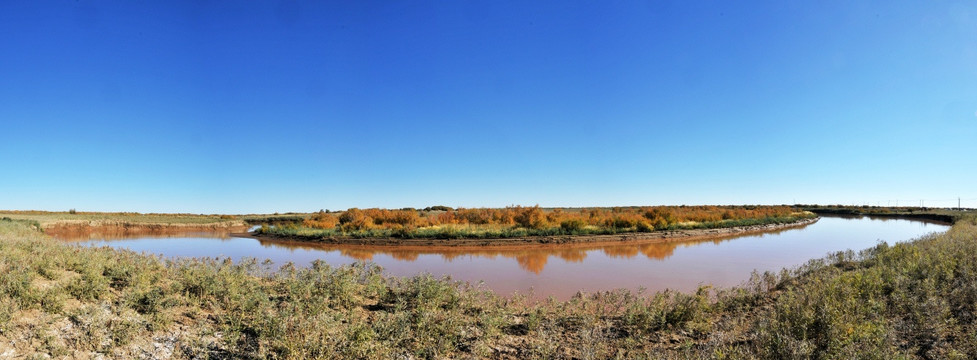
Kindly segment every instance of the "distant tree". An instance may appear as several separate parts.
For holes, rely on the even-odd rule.
[[[438,206],[433,206],[427,207],[422,210],[426,211],[451,211],[454,209],[453,208],[446,206],[440,205],[436,205]]]

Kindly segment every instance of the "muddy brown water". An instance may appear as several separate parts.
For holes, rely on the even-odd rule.
[[[553,296],[564,300],[579,291],[592,292],[623,288],[656,291],[667,289],[690,291],[701,285],[736,286],[747,280],[753,271],[775,271],[846,249],[859,250],[874,246],[881,241],[891,244],[916,238],[929,233],[946,231],[950,226],[931,222],[895,219],[824,217],[816,223],[802,227],[757,234],[693,241],[542,245],[491,247],[360,246],[326,245],[305,242],[271,241],[231,236],[227,231],[197,232],[171,234],[52,234],[57,238],[85,246],[106,246],[171,257],[229,257],[236,260],[247,257],[272,260],[272,268],[290,262],[303,266],[318,259],[334,266],[368,260],[381,266],[388,275],[409,276],[424,273],[475,283],[482,281],[485,286],[501,294],[521,293],[539,297]]]

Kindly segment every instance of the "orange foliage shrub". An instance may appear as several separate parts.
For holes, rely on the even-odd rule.
[[[458,218],[469,224],[488,224],[492,223],[494,216],[492,209],[469,209],[459,208],[455,213]]]
[[[355,230],[367,230],[374,227],[374,220],[363,211],[357,208],[351,208],[339,216],[339,223],[344,231]]]
[[[457,219],[453,211],[449,211],[442,213],[438,214],[433,220],[429,218],[429,222],[435,225],[450,224],[457,224]]]
[[[571,232],[583,229],[587,224],[583,220],[577,219],[568,219],[560,222],[560,226],[564,231]]]
[[[310,218],[303,221],[303,225],[309,227],[321,229],[331,229],[335,228],[339,221],[336,217],[322,210],[317,213],[313,214]]]
[[[514,219],[517,224],[522,227],[534,229],[541,229],[546,227],[546,217],[542,209],[541,210],[537,204],[536,206],[523,208],[521,207],[516,207],[515,210],[517,214]]]
[[[638,227],[641,223],[645,229],[648,227],[646,218],[636,213],[628,212],[620,212],[605,220],[604,225],[608,227],[621,228],[625,228]]]

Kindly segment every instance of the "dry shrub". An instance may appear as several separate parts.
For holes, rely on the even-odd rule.
[[[321,229],[332,229],[336,227],[339,223],[339,219],[323,210],[321,210],[309,218],[303,221],[303,225],[309,227]]]
[[[339,223],[343,229],[347,231],[364,230],[370,229],[374,227],[374,220],[363,211],[357,208],[351,208],[339,216]]]
[[[519,214],[515,216],[515,221],[519,226],[532,229],[541,229],[546,227],[546,217],[542,209],[541,210],[537,204],[536,206],[523,208],[519,207],[515,208]]]

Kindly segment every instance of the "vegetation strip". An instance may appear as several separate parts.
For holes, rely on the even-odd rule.
[[[603,242],[632,238],[643,239],[655,239],[676,236],[699,236],[712,231],[689,231],[705,229],[742,228],[752,231],[765,227],[773,228],[814,218],[815,214],[784,206],[677,206],[553,209],[515,206],[499,209],[454,209],[443,207],[419,210],[411,209],[390,210],[386,209],[350,209],[337,215],[324,211],[312,215],[300,224],[280,224],[273,226],[263,226],[255,232],[258,237],[316,241],[330,243],[376,244],[394,244],[401,243],[451,245],[538,243]],[[476,239],[481,241],[459,241],[462,239]]]
[[[542,244],[612,243],[624,241],[659,242],[680,241],[767,232],[777,230],[806,226],[816,222],[819,218],[807,216],[758,220],[757,224],[722,227],[720,223],[712,227],[693,229],[680,229],[645,232],[626,232],[604,235],[579,235],[554,233],[559,235],[526,235],[520,228],[508,232],[494,233],[488,232],[469,237],[458,235],[454,238],[445,236],[389,237],[359,237],[324,235],[318,231],[304,231],[300,228],[261,228],[253,234],[236,232],[235,236],[252,236],[262,240],[279,241],[283,240],[312,242],[326,244],[385,246],[440,246],[463,247],[506,246]],[[500,236],[492,239],[493,235]]]

